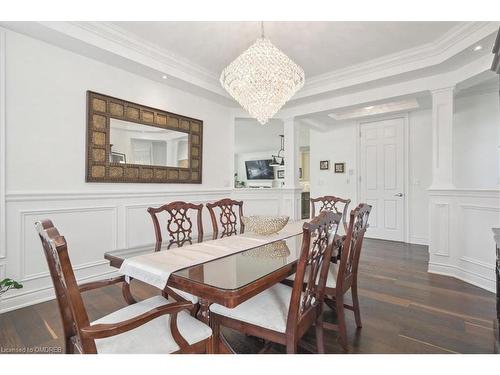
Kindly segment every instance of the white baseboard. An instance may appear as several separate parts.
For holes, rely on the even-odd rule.
[[[473,285],[494,293],[495,293],[496,289],[496,284],[495,279],[484,276],[472,271],[461,268],[457,266],[438,263],[433,263],[429,262],[428,271],[430,273],[453,277]]]
[[[410,244],[423,245],[428,246],[429,243],[428,238],[423,237],[411,236],[410,235],[409,242]]]

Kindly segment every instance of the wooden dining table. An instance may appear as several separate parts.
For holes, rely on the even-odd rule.
[[[233,308],[295,273],[302,241],[302,234],[297,234],[281,240],[275,240],[253,248],[182,269],[172,273],[169,278],[165,291],[168,295],[169,288],[175,288],[189,293],[198,297],[200,307],[197,314],[197,318],[210,325],[210,312],[209,308],[212,303],[217,303],[229,308]],[[168,251],[168,242],[108,251],[104,255],[105,259],[109,260],[111,267],[120,268],[125,259],[161,251]],[[223,342],[218,343],[221,352],[233,351],[221,335]],[[212,240],[213,243],[220,240]]]
[[[210,325],[210,305],[216,303],[229,308],[233,308],[290,276],[296,272],[296,266],[300,253],[302,241],[302,233],[278,240],[273,240],[246,250],[225,256],[199,264],[180,269],[170,274],[165,290],[168,294],[169,288],[175,288],[189,293],[198,297],[200,307],[197,314],[197,318]],[[104,257],[109,261],[112,267],[120,268],[125,259],[161,251],[168,251],[168,243],[157,243],[148,245],[110,251],[105,253]],[[221,352],[233,351],[221,335],[223,341],[218,344]],[[223,239],[210,241],[215,243]]]

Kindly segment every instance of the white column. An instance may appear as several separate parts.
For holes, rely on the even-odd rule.
[[[295,124],[294,118],[284,119],[284,145],[285,167],[285,188],[295,188],[300,187],[299,180],[299,124]]]
[[[432,137],[433,147],[432,170],[432,183],[430,189],[454,189],[453,178],[453,158],[452,154],[453,150],[453,93],[454,87],[447,87],[440,89],[431,91],[432,99]]]

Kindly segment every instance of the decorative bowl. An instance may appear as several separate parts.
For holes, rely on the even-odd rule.
[[[270,235],[276,233],[285,227],[289,220],[289,216],[249,216],[247,217],[242,217],[242,221],[245,226],[245,232],[251,232],[256,233],[262,235]]]

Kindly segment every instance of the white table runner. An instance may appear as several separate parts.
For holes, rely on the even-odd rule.
[[[253,233],[247,233],[204,242],[144,255],[141,255],[125,259],[120,268],[119,272],[124,275],[144,282],[162,289],[166,287],[169,278],[172,273],[184,268],[197,265],[229,255],[243,251],[275,241],[284,239],[294,235],[301,234],[303,223],[307,220],[302,220],[294,222],[289,222],[282,230],[275,234],[267,236],[264,236]]]

